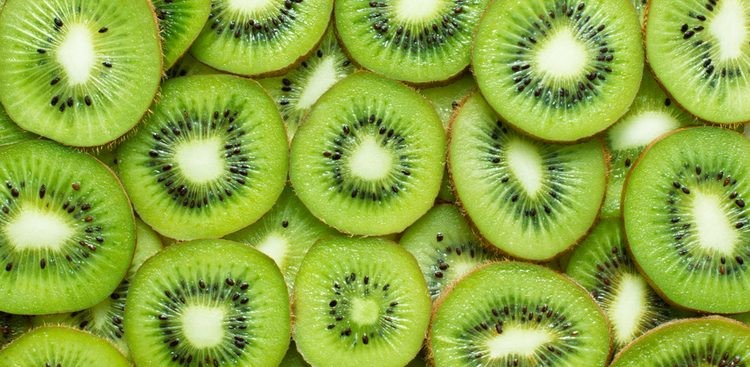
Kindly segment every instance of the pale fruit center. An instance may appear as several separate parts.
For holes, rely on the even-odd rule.
[[[282,268],[286,253],[289,246],[287,239],[284,237],[274,233],[267,236],[257,247],[257,249],[272,258],[279,267]]]
[[[439,11],[444,0],[401,0],[395,2],[395,18],[400,21],[414,22],[427,21],[432,19],[439,15]]]
[[[378,305],[373,299],[354,298],[352,302],[351,311],[351,317],[352,321],[359,325],[364,326],[372,325],[376,324],[379,318],[379,310]]]
[[[498,335],[488,340],[486,345],[491,359],[496,359],[505,357],[511,355],[516,355],[526,357],[530,357],[535,355],[537,350],[553,340],[552,336],[544,330],[517,328],[509,328]]]
[[[475,263],[466,262],[460,261],[462,262],[456,262],[455,264],[451,264],[450,269],[453,273],[453,280],[461,277],[469,272],[474,269],[478,265]]]
[[[539,70],[554,78],[565,78],[581,74],[585,69],[587,57],[587,52],[584,44],[578,41],[570,29],[565,27],[550,37],[542,46],[536,56],[535,60]]]
[[[339,80],[336,70],[335,63],[335,59],[332,57],[327,57],[320,62],[313,73],[309,76],[306,86],[299,97],[298,106],[299,109],[306,109],[312,106],[319,98],[324,93]]]
[[[69,29],[65,37],[56,52],[56,59],[61,64],[67,75],[68,83],[73,86],[87,82],[94,66],[96,57],[93,42],[92,34],[85,26],[78,24],[72,24]]]
[[[30,208],[25,208],[9,223],[5,226],[5,231],[11,245],[17,250],[26,250],[45,249],[54,251],[61,249],[64,244],[74,235],[75,231],[64,219],[53,213]]]
[[[740,0],[721,0],[719,7],[709,26],[709,30],[712,36],[717,40],[720,60],[730,60],[742,56],[742,47],[747,37],[745,14],[746,13]]]
[[[709,252],[716,252],[727,255],[732,253],[738,240],[738,233],[727,216],[725,211],[722,207],[722,201],[718,195],[696,192],[692,205],[692,214],[695,225],[698,243],[701,248]]]
[[[255,13],[268,7],[273,4],[273,0],[229,0],[227,6],[229,9],[237,11],[249,15]]]
[[[631,274],[623,274],[618,288],[615,293],[612,303],[608,310],[608,314],[614,326],[615,336],[618,342],[625,344],[634,338],[639,329],[640,322],[647,310],[644,306],[647,304],[647,286],[644,280],[640,276]]]
[[[184,335],[193,346],[197,348],[210,348],[218,345],[222,342],[224,335],[224,329],[223,324],[225,313],[223,309],[215,307],[195,306],[187,306],[181,317],[182,330]]]
[[[612,143],[613,149],[618,150],[641,147],[647,145],[661,135],[679,127],[679,122],[668,113],[661,111],[645,111],[613,126],[609,133]]]
[[[224,170],[224,162],[222,158],[221,147],[221,143],[218,138],[192,141],[180,145],[176,148],[175,159],[185,177],[192,182],[197,183],[204,183],[219,178]]]
[[[521,140],[516,140],[509,144],[508,149],[508,164],[512,173],[520,182],[522,186],[530,196],[535,195],[542,186],[543,171],[542,162],[542,158],[537,150],[533,145]]]
[[[349,168],[354,176],[367,181],[373,181],[385,178],[389,175],[392,167],[392,155],[388,150],[378,144],[374,137],[369,136],[364,138],[353,152],[349,164]]]

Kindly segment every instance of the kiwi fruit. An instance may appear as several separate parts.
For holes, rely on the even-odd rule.
[[[482,236],[501,250],[515,257],[537,261],[548,261],[568,249],[587,233],[597,218],[604,195],[607,168],[602,143],[597,139],[573,145],[545,144],[517,132],[496,115],[478,92],[469,97],[457,112],[452,122],[448,155],[449,170],[458,200]]]
[[[0,147],[12,144],[33,138],[34,134],[27,132],[20,128],[9,118],[1,106],[0,108]]]
[[[310,367],[310,365],[303,359],[302,355],[298,352],[294,341],[292,341],[286,354],[284,358],[281,362],[279,367]]]
[[[184,54],[166,73],[167,78],[173,78],[192,75],[213,74],[220,74],[221,72],[198,61],[189,54]]]
[[[135,222],[128,198],[114,174],[102,164],[86,154],[46,141],[26,141],[0,149],[0,220],[0,292],[3,296],[0,311],[17,314],[44,314],[76,311],[93,306],[111,293],[124,277],[133,255],[135,243]]]
[[[644,60],[638,16],[629,0],[532,0],[513,2],[497,1],[491,4],[478,26],[474,43],[472,65],[478,86],[489,103],[506,121],[531,135],[550,141],[574,141],[594,135],[604,130],[625,114],[636,96],[641,78]]]
[[[615,357],[610,367],[698,366],[746,366],[750,356],[750,327],[739,322],[718,316],[678,320],[663,325],[649,332],[635,340],[619,353]]]
[[[327,224],[345,233],[374,236],[401,232],[429,210],[439,190],[443,172],[446,134],[435,111],[427,100],[415,91],[397,82],[366,72],[357,72],[339,82],[320,98],[296,133],[291,145],[290,179],[297,195],[313,214]]]
[[[428,340],[429,356],[435,367],[470,366],[605,366],[610,354],[610,339],[608,322],[603,312],[585,290],[568,278],[542,266],[518,262],[500,262],[487,265],[469,273],[438,299],[437,308],[434,312]]]
[[[750,275],[746,262],[750,261],[750,227],[745,200],[750,200],[750,187],[748,157],[750,153],[750,142],[738,133],[715,127],[695,127],[679,130],[652,144],[641,156],[626,179],[623,202],[623,218],[630,250],[637,265],[654,288],[667,300],[686,309],[718,313],[737,313],[750,311]]]
[[[9,342],[28,331],[31,327],[31,321],[28,316],[16,315],[0,312],[0,349]]]
[[[163,69],[170,69],[174,64],[188,49],[203,28],[208,18],[211,8],[211,0],[151,0],[157,18],[161,40],[161,44],[163,52]]]
[[[226,75],[194,75],[167,80],[162,84],[161,97],[134,135],[122,143],[118,149],[119,171],[123,182],[141,219],[163,235],[180,240],[220,237],[239,230],[254,222],[272,207],[285,186],[288,163],[288,145],[282,121],[274,103],[258,83],[248,79]]]
[[[312,1],[290,0],[245,1],[227,0],[211,0],[211,10],[208,21],[190,49],[196,59],[216,69],[242,75],[251,75],[255,76],[281,73],[313,50],[322,37],[328,25],[333,6],[333,0],[318,0]]]
[[[182,366],[186,367],[209,366],[278,366],[286,353],[290,338],[290,315],[289,298],[283,276],[271,259],[249,246],[226,240],[197,240],[167,247],[144,263],[133,278],[126,304],[124,322],[126,339],[135,364],[141,366]]]
[[[750,121],[750,83],[745,77],[750,71],[746,28],[747,10],[744,2],[733,0],[718,2],[714,0],[706,2],[678,0],[655,0],[650,2],[645,29],[646,56],[655,76],[675,100],[689,112],[705,120],[717,123],[728,124]]]
[[[447,204],[441,204],[434,207],[403,233],[400,239],[400,244],[415,257],[426,280],[430,294],[434,301],[450,284],[483,263],[500,259],[497,254],[483,246],[480,239],[472,231],[469,224],[455,205]]]
[[[22,128],[68,145],[83,146],[101,145],[120,137],[137,124],[150,105],[158,87],[162,71],[162,59],[155,18],[149,0],[133,0],[122,3],[105,0],[80,1],[76,0],[8,0],[0,16],[0,91],[0,99],[10,117]]]
[[[404,366],[419,354],[429,323],[430,300],[425,282],[414,258],[404,249],[391,241],[375,238],[346,238],[340,237],[321,240],[310,249],[299,270],[294,291],[293,311],[295,315],[294,336],[299,351],[312,366],[358,366],[399,367]]]

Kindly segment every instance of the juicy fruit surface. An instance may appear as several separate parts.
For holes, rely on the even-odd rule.
[[[483,267],[471,273],[460,281],[447,293],[439,299],[438,308],[434,315],[428,342],[431,357],[436,367],[451,366],[538,366],[544,363],[550,366],[604,366],[610,353],[609,327],[602,311],[584,290],[567,278],[540,266],[516,262],[500,262]]]
[[[174,64],[187,50],[201,31],[209,15],[211,8],[211,0],[153,0],[152,2],[156,16],[158,20],[159,30],[162,41],[162,46],[164,58],[164,69],[171,68]]]
[[[672,302],[686,308],[710,312],[736,313],[750,311],[750,274],[745,263],[750,251],[750,228],[747,224],[748,209],[744,201],[750,196],[747,159],[750,154],[750,142],[740,134],[714,127],[697,127],[678,131],[652,145],[643,155],[632,171],[626,183],[623,206],[624,223],[633,258],[655,289]]]
[[[13,120],[25,129],[66,144],[81,146],[90,146],[104,144],[122,135],[135,126],[150,104],[158,87],[161,70],[161,51],[154,17],[149,2],[145,0],[134,0],[120,4],[105,0],[90,1],[72,0],[41,1],[11,0],[5,5],[0,21],[0,62],[3,66],[0,70],[0,99]]]

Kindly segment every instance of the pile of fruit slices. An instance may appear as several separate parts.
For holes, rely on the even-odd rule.
[[[613,366],[750,366],[750,218],[750,142],[741,130],[750,117],[749,0],[376,0],[0,0],[0,367],[393,366]]]

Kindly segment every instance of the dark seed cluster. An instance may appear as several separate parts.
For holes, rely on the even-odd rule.
[[[491,254],[482,246],[478,243],[474,242],[462,242],[458,243],[446,243],[447,246],[437,249],[433,255],[434,259],[433,263],[430,267],[427,276],[429,293],[433,299],[437,297],[448,283],[452,281],[459,275],[450,270],[452,265],[459,263],[470,263],[478,265],[493,258]],[[444,233],[436,233],[436,242],[444,242]]]
[[[283,35],[294,27],[295,21],[300,12],[299,7],[304,7],[303,0],[285,0],[281,7],[259,14],[254,17],[248,18],[243,15],[234,13],[232,10],[227,8],[225,1],[212,1],[212,8],[207,25],[219,36],[231,37],[246,42],[260,42],[273,40],[283,36]]]

